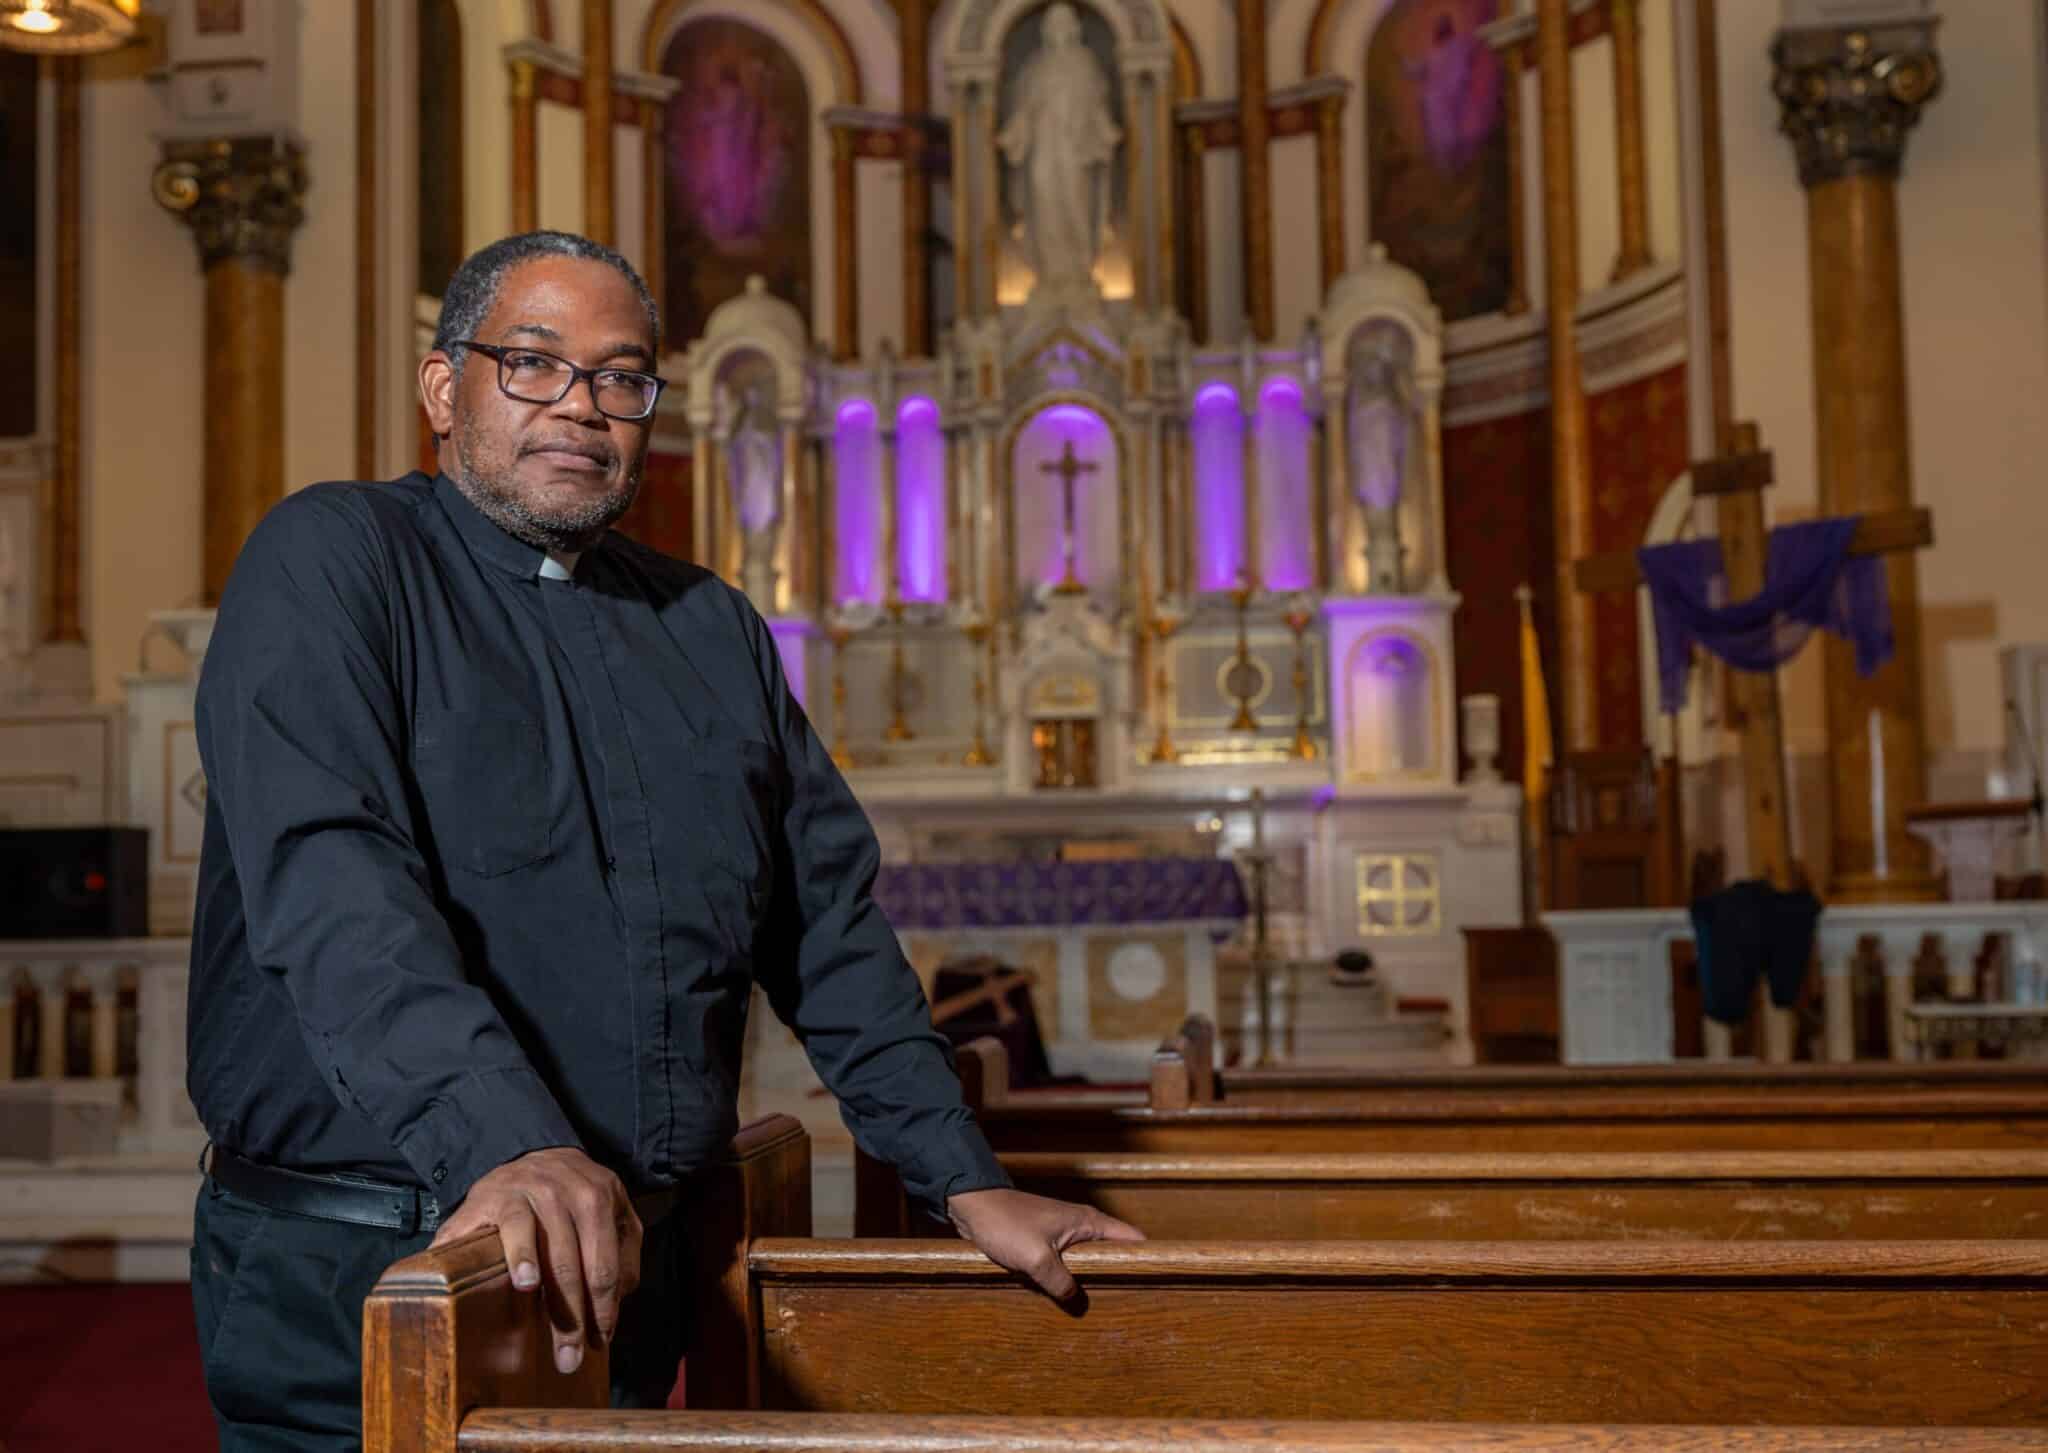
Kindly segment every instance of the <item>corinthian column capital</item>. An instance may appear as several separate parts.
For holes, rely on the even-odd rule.
[[[1781,107],[1780,129],[1793,139],[1802,184],[1809,187],[1857,174],[1898,175],[1909,130],[1917,123],[1922,107],[1938,93],[1943,82],[1940,60],[1933,44],[1937,18],[1929,16],[1879,23],[1781,30],[1773,44],[1773,89]]]
[[[296,142],[272,136],[194,141],[167,141],[152,179],[153,194],[160,205],[186,221],[193,231],[204,270],[230,260],[283,276],[289,274],[292,236],[303,221],[308,179],[303,150]]]

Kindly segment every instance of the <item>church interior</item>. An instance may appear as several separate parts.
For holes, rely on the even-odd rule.
[[[206,798],[193,696],[224,584],[255,522],[305,485],[436,469],[416,377],[457,264],[500,236],[554,228],[616,247],[661,305],[663,394],[627,536],[719,573],[767,620],[793,691],[877,830],[886,910],[1012,1175],[1148,1226],[1152,1247],[1077,1252],[1103,1286],[1074,1343],[944,1248],[915,1264],[892,1241],[938,1235],[855,1145],[794,1038],[761,1003],[748,1020],[740,1142],[715,1178],[738,1250],[674,1402],[721,1423],[634,1426],[650,1447],[1145,1446],[1287,1442],[1257,1420],[1318,1419],[1322,1447],[1451,1449],[1440,1423],[1605,1427],[1613,1449],[1680,1446],[1620,1425],[1764,1425],[1775,1449],[1947,1447],[2048,1422],[2037,1375],[2048,1226],[2047,571],[2048,497],[2031,493],[2048,440],[2048,3],[1911,0],[0,0],[0,801],[0,1367],[37,1370],[41,1394],[0,1395],[0,1446],[100,1446],[60,1393],[127,1328],[166,1370],[122,1441],[212,1447],[184,1283],[203,1134],[185,1090],[187,962]],[[469,1397],[423,1442],[395,1377],[379,1447],[510,1446],[519,1409],[564,1408],[563,1439],[609,1437],[598,1384],[511,1371],[486,1337],[488,1287],[434,1293],[482,1321],[408,1322],[384,1309],[378,1356],[444,1366]],[[1687,1346],[1782,1325],[1786,1369],[1673,1376]],[[986,1379],[966,1338],[902,1370],[882,1355],[1006,1317],[1022,1320]],[[1119,1349],[1168,1315],[1179,1324],[1154,1362]],[[885,1425],[960,1413],[1013,1420],[993,1430]],[[1382,1323],[1458,1328],[1433,1350]],[[1355,1422],[1416,1427],[1368,1445]]]

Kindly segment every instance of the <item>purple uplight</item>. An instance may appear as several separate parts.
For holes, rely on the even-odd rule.
[[[837,412],[833,447],[836,472],[834,519],[838,556],[833,587],[833,601],[843,604],[852,601],[879,603],[883,595],[877,567],[881,554],[880,521],[881,452],[876,409],[865,400],[849,400]]]
[[[1196,528],[1195,580],[1198,590],[1209,592],[1235,589],[1244,566],[1243,459],[1244,420],[1235,391],[1225,384],[1210,384],[1197,393],[1190,428],[1193,463]]]
[[[1271,591],[1305,590],[1313,585],[1313,549],[1312,426],[1300,386],[1290,378],[1270,380],[1260,392],[1257,444],[1262,583]]]
[[[897,550],[899,593],[907,601],[934,602],[946,599],[946,452],[939,407],[929,398],[915,397],[903,401],[898,413]]]
[[[1071,446],[1079,468],[1073,488],[1076,532],[1075,573],[1080,584],[1094,588],[1114,583],[1118,565],[1118,455],[1116,435],[1099,415],[1083,406],[1064,404],[1041,410],[1019,431],[1012,452],[1013,503],[1018,587],[1026,592],[1064,579],[1066,533],[1064,485],[1054,469]]]

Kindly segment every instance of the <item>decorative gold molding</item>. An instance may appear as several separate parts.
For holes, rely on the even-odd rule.
[[[1944,75],[1933,41],[1937,22],[1931,18],[1888,24],[1780,31],[1772,45],[1773,91],[1781,106],[1780,129],[1793,140],[1802,185],[1810,187],[1866,172],[1894,178],[1900,171],[1908,132],[1917,123],[1922,107],[1940,92]]]
[[[303,150],[297,143],[283,138],[261,137],[167,142],[151,182],[157,202],[191,227],[204,270],[234,260],[282,277],[289,274],[292,237],[304,219],[303,201],[309,184]]]

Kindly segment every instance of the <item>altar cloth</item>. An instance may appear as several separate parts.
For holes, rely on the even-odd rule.
[[[1236,865],[1223,859],[1131,859],[1100,862],[979,862],[887,866],[879,871],[873,896],[897,931],[1092,926],[1217,920],[1214,938],[1226,938],[1249,913],[1249,904]]]

